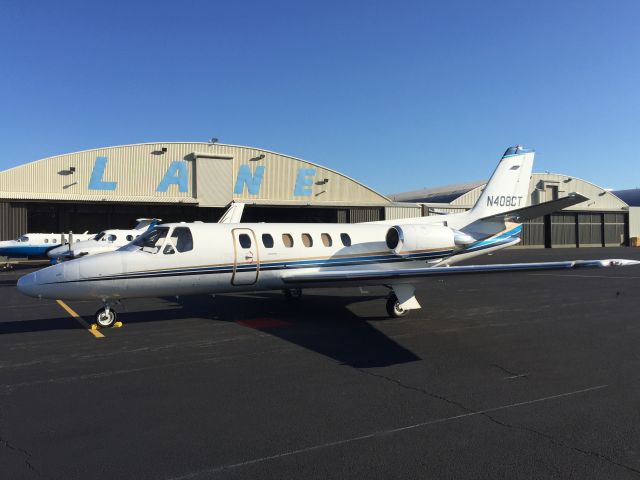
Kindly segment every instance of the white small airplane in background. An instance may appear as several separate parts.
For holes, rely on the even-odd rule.
[[[46,253],[50,258],[62,261],[89,255],[111,252],[116,250],[126,245],[138,237],[146,231],[156,226],[163,219],[157,219],[139,218],[135,227],[130,230],[114,229],[104,230],[92,238],[69,245],[63,245],[50,250]],[[221,218],[218,223],[240,223],[241,218],[245,204],[241,203],[232,203],[231,205]]]
[[[64,260],[76,258],[83,256],[113,251],[129,243],[149,229],[153,227],[162,220],[158,219],[139,218],[135,227],[127,230],[119,229],[111,229],[102,231],[91,238],[69,244],[59,246],[48,251],[47,254],[51,259]]]
[[[486,265],[453,266],[461,261],[519,243],[522,222],[583,202],[588,199],[578,193],[534,206],[527,206],[534,152],[518,146],[507,149],[474,207],[469,211],[453,214],[356,224],[182,223],[158,225],[118,251],[69,261],[27,274],[19,279],[17,286],[22,293],[35,297],[58,299],[95,299],[105,306],[96,312],[96,322],[103,327],[112,326],[117,318],[112,305],[126,298],[168,296],[282,289],[298,293],[302,287],[335,287],[339,285],[384,285],[391,289],[386,311],[394,318],[421,307],[414,295],[414,283],[422,277],[472,273],[634,265],[640,262],[620,259]]]
[[[0,256],[15,257],[39,257],[46,256],[47,252],[60,246],[83,241],[94,236],[96,234],[89,234],[86,230],[83,234],[63,233],[27,233],[19,237],[15,240],[4,241],[0,241]]]

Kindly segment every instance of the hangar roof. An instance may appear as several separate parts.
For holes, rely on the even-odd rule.
[[[397,202],[409,202],[432,203],[448,203],[452,201],[476,187],[485,185],[486,181],[471,182],[428,188],[407,192],[388,195],[391,199]]]
[[[388,205],[390,200],[372,189],[336,171],[308,161],[258,148],[202,142],[157,142],[94,149],[49,157],[0,172],[0,199],[156,203],[178,203],[214,207],[224,206],[233,201],[290,205]]]
[[[533,173],[530,182],[530,204],[535,204],[550,200],[554,190],[557,190],[558,197],[563,197],[570,193],[575,192],[585,195],[590,200],[566,209],[568,210],[597,210],[618,211],[628,209],[628,204],[613,193],[602,188],[590,182],[568,175],[549,173]],[[397,201],[401,197],[402,201],[434,204],[438,203],[460,208],[472,208],[487,182],[483,182],[473,182],[410,192],[390,196]]]
[[[640,189],[629,189],[625,190],[621,190],[613,192],[616,196],[622,200],[630,206],[640,206]]]

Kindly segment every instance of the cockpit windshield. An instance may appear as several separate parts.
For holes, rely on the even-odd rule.
[[[20,236],[17,240],[19,242],[29,242],[29,238],[30,237],[22,235],[24,236]]]
[[[105,232],[101,232],[97,235],[92,239],[98,241],[104,237],[105,236]]]
[[[156,227],[151,230],[149,230],[142,235],[135,239],[130,245],[134,245],[138,247],[142,247],[143,249],[148,248],[155,252],[162,246],[164,240],[167,236],[169,229],[168,227]]]

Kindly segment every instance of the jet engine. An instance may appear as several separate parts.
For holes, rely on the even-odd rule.
[[[396,254],[401,255],[407,254],[418,251],[433,250],[450,250],[463,248],[473,243],[477,240],[466,233],[441,225],[398,225],[392,227],[388,230],[385,238],[387,247]]]

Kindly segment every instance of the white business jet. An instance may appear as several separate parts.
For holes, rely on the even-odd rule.
[[[90,234],[86,230],[83,234],[63,233],[27,233],[20,236],[15,240],[0,241],[0,256],[15,257],[39,257],[44,256],[53,249],[59,248],[60,245],[66,245],[78,243],[93,237],[96,234]]]
[[[116,252],[77,259],[30,273],[19,279],[17,286],[22,293],[35,297],[58,299],[95,299],[104,305],[96,314],[96,322],[103,327],[112,326],[117,319],[113,305],[126,298],[167,296],[281,289],[296,291],[304,287],[334,287],[338,285],[384,285],[391,289],[386,309],[391,317],[399,317],[420,306],[414,295],[414,283],[422,277],[483,272],[622,266],[640,263],[632,260],[598,260],[463,266],[454,266],[461,261],[519,243],[522,222],[588,200],[576,192],[567,197],[533,206],[526,206],[534,153],[519,146],[506,151],[474,207],[464,213],[358,224],[180,223],[158,225]]]
[[[139,218],[134,228],[129,230],[117,229],[111,229],[102,231],[96,235],[89,239],[70,244],[62,245],[48,251],[47,254],[51,259],[64,260],[71,259],[83,256],[113,251],[127,244],[144,233],[146,231],[154,227],[162,219],[155,219]]]

